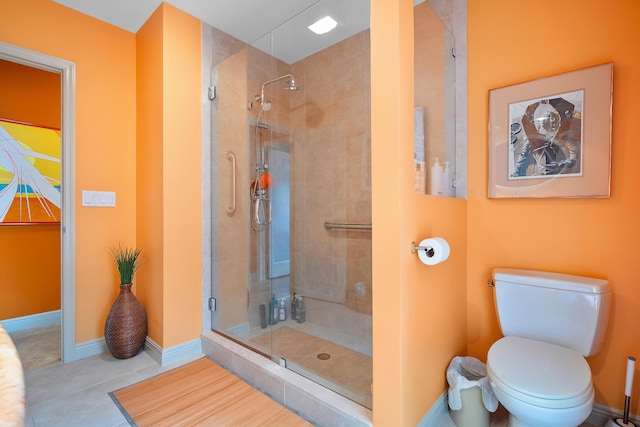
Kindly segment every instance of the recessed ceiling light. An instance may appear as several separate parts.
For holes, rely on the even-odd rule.
[[[320,19],[313,24],[307,27],[312,31],[317,34],[324,34],[330,31],[336,27],[338,23],[334,19],[329,16]]]

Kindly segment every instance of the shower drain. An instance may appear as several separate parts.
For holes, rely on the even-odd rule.
[[[327,353],[319,353],[317,356],[318,359],[323,360],[329,360],[331,357],[331,355]]]

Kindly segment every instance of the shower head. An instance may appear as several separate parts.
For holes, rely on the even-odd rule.
[[[260,101],[263,111],[267,111],[271,109],[271,104],[265,100],[264,91],[266,86],[284,79],[289,78],[290,80],[289,84],[283,88],[288,91],[295,91],[303,89],[301,86],[297,86],[295,80],[294,76],[291,74],[287,74],[276,78],[262,83],[261,90],[261,94],[255,97],[255,101]]]
[[[295,81],[294,83],[293,79],[291,84],[284,87],[283,89],[287,91],[298,91],[304,89],[302,88],[304,87],[295,85]]]
[[[288,85],[283,88],[284,90],[289,91],[296,91],[304,89],[300,86],[296,85],[295,79],[294,79],[293,75],[291,75],[291,79]]]

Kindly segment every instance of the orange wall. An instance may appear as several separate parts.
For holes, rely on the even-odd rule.
[[[628,355],[640,356],[640,344],[637,333],[640,292],[638,285],[638,253],[640,198],[638,194],[640,146],[637,136],[637,122],[640,115],[639,55],[640,35],[640,3],[635,0],[608,2],[565,0],[553,2],[551,16],[548,8],[538,8],[507,0],[468,0],[469,175],[468,224],[468,351],[484,361],[490,345],[501,336],[494,312],[492,291],[485,285],[494,267],[514,267],[547,270],[609,279],[614,293],[612,313],[605,343],[600,354],[588,359],[594,376],[597,403],[622,409],[626,360]],[[604,199],[491,200],[487,198],[487,153],[488,93],[490,89],[603,63],[614,61],[614,87],[611,198]],[[639,413],[638,398],[632,398],[631,413]],[[640,376],[636,375],[634,390],[640,386]]]
[[[76,66],[76,157],[75,161],[76,183],[76,342],[80,343],[102,337],[105,319],[118,291],[117,274],[108,249],[119,242],[135,244],[135,83],[135,35],[79,13],[48,0],[25,0],[18,2],[1,0],[3,24],[0,28],[1,41],[74,62]],[[118,205],[114,208],[93,208],[81,206],[81,190],[116,191]]]
[[[102,337],[105,319],[118,291],[117,275],[108,249],[120,243],[143,247],[143,262],[136,280],[142,302],[149,304],[151,337],[166,348],[197,337],[201,327],[201,192],[200,21],[164,4],[148,26],[158,25],[145,42],[144,28],[140,37],[47,0],[26,0],[21,2],[2,1],[4,25],[0,29],[0,40],[74,62],[76,67],[76,342],[80,343]],[[81,190],[116,191],[116,208],[81,207]],[[136,130],[136,115],[139,115],[140,129]],[[144,156],[137,166],[137,156]],[[143,212],[136,217],[136,208]]]
[[[137,165],[138,207],[138,242],[146,251],[149,267],[146,273],[140,273],[137,289],[149,316],[149,337],[165,349],[199,337],[201,329],[202,257],[202,217],[201,213],[202,179],[201,61],[201,26],[200,21],[163,2],[137,35],[138,53],[138,161]]]
[[[4,320],[56,310],[60,309],[61,303],[60,290],[60,229],[58,225],[43,225],[9,226],[0,226],[0,269],[2,276],[0,280],[0,320]]]
[[[167,4],[163,4],[165,12],[164,53],[164,118],[164,158],[169,159],[164,166],[164,251],[165,265],[164,288],[165,325],[164,332],[164,347],[170,347],[199,337],[202,329],[202,194],[202,96],[201,21]]]
[[[0,226],[0,269],[2,276],[0,283],[0,319],[7,319],[61,309],[60,290],[60,229],[58,225],[5,226]],[[0,118],[25,122],[60,129],[60,78],[58,74],[32,68],[0,59],[0,91],[2,98],[0,105]]]
[[[373,285],[373,406],[374,426],[417,425],[446,388],[445,371],[452,356],[465,353],[466,343],[465,281],[466,275],[466,204],[464,200],[448,199],[415,194],[413,190],[413,4],[405,0],[373,0],[371,6],[372,154]],[[443,236],[451,244],[451,256],[445,263],[430,267],[422,264],[410,250],[411,242],[433,236]]]
[[[137,277],[143,302],[150,305],[150,334],[161,345],[172,346],[197,337],[200,331],[201,259],[201,191],[200,22],[174,8],[162,5],[159,27],[145,46],[144,33],[140,37],[46,0],[27,0],[22,2],[2,2],[3,17],[6,21],[0,30],[0,40],[74,62],[76,67],[76,342],[80,343],[102,337],[105,319],[118,291],[116,271],[108,249],[120,243],[142,247],[144,260]],[[90,208],[81,206],[81,190],[116,191],[116,208]],[[136,101],[136,82],[141,85],[140,99]],[[136,133],[136,113],[140,118],[140,130]],[[146,156],[140,163],[136,170],[136,156]],[[135,75],[137,66],[149,73]],[[138,199],[137,191],[150,190]],[[137,137],[140,142],[140,153],[136,151]],[[136,207],[143,212],[136,218]],[[137,235],[137,223],[141,229]]]
[[[0,93],[2,93],[2,101],[0,105],[0,118],[8,119],[25,122],[55,129],[60,129],[61,100],[60,85],[60,74],[46,71],[4,60],[0,60]]]
[[[161,124],[163,119],[162,64],[162,8],[158,8],[136,35],[137,51],[137,147],[136,182],[138,198],[137,203],[137,240],[144,249],[144,256],[147,267],[137,275],[137,295],[147,312],[148,324],[148,336],[162,346],[163,314],[163,258],[162,253],[163,235],[162,224],[164,220],[162,205],[164,200],[162,191],[163,175],[163,128]]]

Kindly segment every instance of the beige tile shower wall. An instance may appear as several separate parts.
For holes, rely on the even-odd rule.
[[[344,41],[293,64],[291,70],[304,87],[302,96],[291,99],[292,142],[291,146],[292,164],[292,284],[294,291],[314,298],[341,303],[366,313],[371,313],[371,234],[366,232],[326,231],[324,221],[371,223],[370,130],[370,74],[369,31],[366,30]],[[354,292],[357,282],[361,282],[364,295]]]
[[[219,310],[219,328],[223,330],[247,323],[247,289],[249,257],[248,244],[249,238],[248,234],[249,202],[244,189],[249,188],[248,174],[244,173],[249,162],[248,133],[245,104],[247,89],[246,73],[247,67],[247,50],[243,50],[217,65],[218,79],[218,143],[217,156],[218,160],[217,181],[212,184],[217,185],[218,203],[218,282],[220,299]],[[235,153],[237,164],[236,187],[236,211],[232,216],[226,214],[231,200],[231,162],[225,157],[228,151]]]

